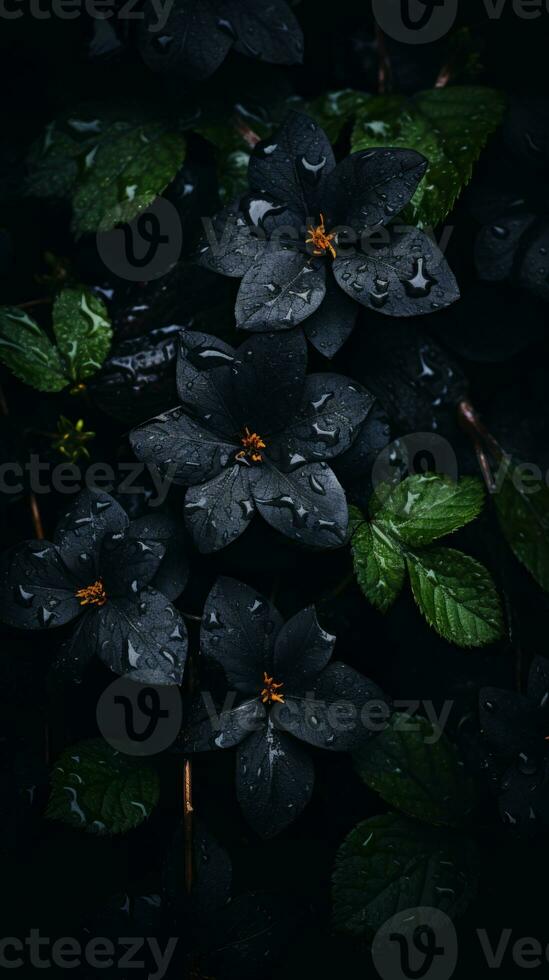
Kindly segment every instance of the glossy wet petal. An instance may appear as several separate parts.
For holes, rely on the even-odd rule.
[[[246,340],[237,351],[237,360],[234,367],[235,400],[238,405],[238,415],[249,429],[266,436],[285,427],[301,403],[306,374],[307,360],[307,347],[301,332],[296,330],[289,333],[255,335]]]
[[[324,300],[315,312],[303,322],[302,326],[307,338],[320,354],[327,358],[333,358],[351,334],[357,319],[359,308],[338,286],[334,279],[332,272],[327,270],[326,275],[326,292]]]
[[[331,223],[348,225],[358,234],[387,224],[397,216],[411,199],[427,168],[427,160],[414,150],[381,148],[357,152],[345,158],[331,174],[326,187],[326,211]]]
[[[235,36],[235,50],[242,54],[274,64],[288,65],[301,63],[303,56],[303,37],[300,26],[289,4],[282,0],[271,0],[265,4],[257,3],[257,0],[224,0],[223,11],[232,32]]]
[[[290,695],[299,693],[317,680],[318,675],[326,666],[331,658],[336,638],[324,630],[319,624],[315,608],[311,607],[302,610],[285,623],[278,635],[275,646],[273,666],[274,676],[284,681],[284,693]]]
[[[238,431],[240,422],[234,396],[234,371],[237,358],[237,352],[218,338],[197,331],[181,330],[177,362],[177,385],[179,397],[183,405],[194,418],[206,425],[209,430],[227,436],[232,436]]]
[[[232,34],[220,27],[216,5],[202,0],[177,0],[171,8],[163,28],[159,31],[157,10],[152,0],[146,0],[143,20],[138,25],[138,48],[143,59],[151,70],[181,75],[193,80],[205,79],[215,71],[225,58],[234,41]]]
[[[314,767],[309,755],[293,738],[276,729],[269,720],[264,732],[254,733],[238,746],[236,764],[236,787],[237,797],[246,820],[261,837],[270,838],[281,832],[296,819],[310,800],[314,781]]]
[[[123,596],[135,597],[153,580],[160,567],[166,551],[164,544],[141,536],[127,534],[121,539],[107,536],[103,539],[99,563],[101,576],[108,598]]]
[[[243,465],[237,463],[222,471],[218,476],[208,482],[189,489],[186,495],[184,509],[186,525],[199,551],[207,553],[219,550],[238,538],[247,528],[255,512],[255,507],[250,489],[247,468]]]
[[[253,496],[259,513],[272,526],[283,534],[306,545],[321,548],[333,548],[344,544],[348,523],[348,510],[344,492],[331,469],[324,462],[305,465],[289,473],[284,473],[267,463],[253,469],[251,476]]]
[[[184,534],[182,524],[167,514],[161,513],[152,513],[131,522],[128,532],[131,536],[145,541],[150,540],[160,543],[164,549],[164,556],[156,573],[151,581],[151,586],[171,600],[175,600],[181,593],[185,587],[189,573],[189,561],[185,552]]]
[[[256,227],[248,221],[236,204],[223,209],[212,219],[204,219],[207,223],[206,237],[199,249],[199,263],[217,273],[231,277],[241,278],[254,262],[259,260],[267,245],[265,235],[259,235]]]
[[[157,467],[164,476],[176,483],[193,486],[213,478],[226,466],[238,447],[209,431],[188,417],[183,408],[176,408],[145,423],[131,431],[130,440],[134,452],[138,459]]]
[[[313,261],[307,253],[291,249],[274,249],[270,247],[263,255],[260,262],[252,265],[242,280],[236,302],[235,311],[238,328],[255,331],[288,330],[300,323],[315,312],[325,296],[325,267]]]
[[[437,312],[459,299],[459,290],[455,277],[439,249],[429,237],[418,229],[407,228],[402,234],[390,229],[390,243],[379,247],[368,246],[368,253],[355,252],[347,256],[338,256],[333,264],[334,275],[341,288],[358,302],[378,312],[395,317],[408,317]]]
[[[189,721],[184,735],[173,748],[186,752],[211,751],[217,749],[231,748],[239,744],[252,733],[265,728],[266,710],[257,697],[228,710],[209,702],[206,706],[204,699],[194,704],[191,710]]]
[[[263,686],[263,674],[272,672],[274,644],[282,626],[281,617],[273,605],[256,590],[231,578],[221,577],[216,582],[205,603],[201,631],[201,651],[220,664],[224,670],[229,688],[245,694],[259,694]]]
[[[63,625],[78,616],[83,610],[75,594],[80,585],[63,563],[55,546],[45,540],[30,540],[3,554],[0,560],[0,619],[7,624],[24,629],[40,629]]]
[[[80,493],[57,525],[54,535],[54,541],[66,565],[74,574],[82,585],[86,585],[98,578],[99,570],[98,562],[102,541],[106,535],[123,535],[129,524],[129,519],[125,511],[115,499],[103,491],[86,489]]]

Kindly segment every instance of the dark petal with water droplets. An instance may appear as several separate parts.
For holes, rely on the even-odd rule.
[[[161,30],[159,30],[157,10],[152,0],[147,0],[144,10],[144,18],[138,26],[138,48],[143,59],[151,70],[177,74],[193,80],[205,79],[215,71],[225,58],[234,41],[233,36],[220,28],[216,5],[206,0],[178,0],[171,6],[168,18]]]
[[[189,413],[213,431],[229,437],[239,430],[238,412],[235,408],[233,373],[235,366],[236,353],[234,349],[216,337],[193,331],[181,330],[177,364],[177,387],[180,400]]]
[[[374,396],[359,385],[340,375],[328,373],[307,375],[300,404],[292,419],[283,432],[269,440],[267,450],[268,456],[284,469],[292,468],[292,459],[302,463],[330,459],[349,448],[361,424],[366,417],[374,401]]]
[[[128,532],[131,536],[145,541],[150,540],[161,543],[165,551],[164,556],[156,573],[150,583],[152,587],[172,601],[179,597],[187,582],[189,573],[189,562],[184,550],[184,535],[182,525],[167,514],[159,513],[151,513],[132,522]]]
[[[234,49],[239,53],[274,64],[290,65],[301,63],[303,58],[303,35],[299,24],[288,3],[283,0],[271,0],[267,3],[259,3],[255,0],[225,0],[220,7],[222,17],[228,24],[226,29],[231,31],[235,37]]]
[[[275,199],[285,202],[295,212],[305,219],[318,217],[318,202],[322,203],[322,194],[327,175],[335,168],[335,160],[330,142],[321,127],[305,114],[292,111],[281,126],[270,139],[258,144],[251,155],[248,172],[250,188],[254,191],[272,194]]]
[[[258,235],[257,229],[248,221],[235,204],[219,212],[211,221],[208,237],[203,242],[199,249],[199,263],[215,272],[226,276],[241,278],[255,261],[262,261],[262,255],[268,246],[264,236]]]
[[[351,334],[356,322],[359,310],[357,304],[340,289],[335,281],[331,270],[326,271],[326,296],[317,310],[301,324],[307,338],[320,354],[329,359],[333,358]]]
[[[78,496],[71,507],[58,524],[54,534],[54,542],[58,548],[64,562],[82,586],[90,585],[98,576],[99,570],[98,562],[102,541],[107,534],[123,535],[129,524],[129,519],[125,511],[116,500],[107,493],[99,490],[84,490]]]
[[[301,331],[295,330],[290,333],[253,335],[237,351],[237,360],[234,370],[235,397],[241,422],[264,437],[283,429],[295,413],[301,401],[306,374],[307,360],[307,347]]]
[[[208,751],[233,747],[239,744],[255,730],[265,730],[266,710],[259,698],[255,697],[229,710],[225,710],[220,706],[206,705],[202,699],[191,707],[189,720],[183,735],[174,745],[174,750],[179,750],[186,753]],[[212,715],[212,710],[216,712],[216,717]]]
[[[296,737],[314,746],[335,751],[351,751],[363,744],[379,730],[379,706],[382,705],[387,717],[389,713],[382,690],[374,683],[345,664],[338,662],[328,665],[320,675],[313,689],[313,698],[290,700],[286,705],[277,705],[275,713],[276,723]],[[372,711],[373,726],[368,727],[368,711]]]
[[[102,544],[99,566],[105,589],[108,598],[119,597],[135,597],[145,586],[150,585],[160,566],[165,554],[165,548],[162,543],[133,535],[127,534],[121,540],[117,535],[105,537]]]
[[[236,768],[236,787],[237,797],[247,822],[262,838],[270,838],[281,832],[296,819],[310,800],[314,781],[314,769],[312,761],[304,749],[293,738],[277,730],[270,720],[264,732],[251,734],[237,749]]]
[[[202,952],[198,959],[201,977],[218,977],[224,980],[254,980],[264,974],[265,965],[277,963],[286,955],[291,947],[292,937],[300,927],[303,917],[302,904],[287,893],[274,895],[250,892],[236,895],[212,921],[211,905],[199,931],[199,947]]]
[[[541,754],[545,747],[544,739],[549,732],[549,711],[541,708],[536,701],[516,692],[503,689],[485,687],[479,691],[479,717],[481,729],[491,748],[500,761],[511,763],[515,761],[520,752],[536,756]]]
[[[525,837],[531,837],[547,830],[549,823],[549,763],[545,760],[540,760],[536,768],[531,767],[529,771],[521,770],[519,766],[513,766],[504,773],[501,779],[498,806],[501,819],[512,833]]]
[[[92,605],[84,608],[83,613],[75,624],[69,637],[62,643],[50,669],[48,677],[49,684],[51,691],[59,691],[59,684],[78,684],[82,682],[85,670],[94,655],[94,648],[88,643],[88,637],[91,626],[91,621],[94,616],[96,607]]]
[[[242,280],[236,301],[235,312],[238,328],[261,332],[276,330],[288,330],[300,323],[316,311],[324,298],[326,273],[324,265],[314,263],[309,255],[298,250],[268,248],[258,263],[252,265]]]
[[[284,684],[283,694],[288,695],[297,694],[305,690],[317,679],[318,675],[326,666],[330,660],[335,642],[335,637],[323,630],[318,621],[315,608],[311,607],[302,610],[285,623],[277,637],[275,646],[273,668],[275,680],[283,678]]]
[[[90,629],[85,639],[100,659],[116,673],[128,675],[132,679],[142,683],[161,684],[181,684],[187,653],[187,633],[184,621],[178,612],[161,594],[151,588],[147,588],[134,599],[117,598],[100,607],[90,619]]]
[[[212,479],[226,466],[237,450],[237,446],[208,431],[186,415],[183,408],[176,408],[143,424],[133,430],[130,435],[130,441],[134,452],[138,459],[157,467],[163,475],[176,483],[193,486]]]
[[[523,236],[534,223],[536,215],[523,212],[512,212],[498,217],[481,229],[477,236],[474,249],[475,264],[479,277],[483,280],[491,282],[498,282],[510,277],[513,273],[515,261]]]
[[[371,492],[370,476],[373,466],[382,450],[386,447],[390,439],[390,426],[386,412],[376,399],[364,422],[360,426],[353,443],[347,451],[339,456],[331,463],[336,474],[347,490],[351,484],[363,501],[365,506]]]
[[[255,512],[255,508],[249,484],[248,466],[237,463],[222,472],[212,480],[188,490],[184,503],[185,522],[199,551],[206,553],[214,552],[226,546],[240,536],[247,528]]]
[[[344,544],[348,523],[348,512],[345,494],[331,469],[324,463],[314,463],[303,466],[290,473],[283,473],[267,463],[249,470],[254,500],[261,516],[273,527],[285,535],[309,546],[321,548],[333,548]]]
[[[206,601],[202,618],[201,639],[201,652],[221,665],[225,673],[229,687],[242,693],[258,695],[263,687],[263,672],[272,673],[274,644],[282,626],[282,619],[272,604],[254,589],[231,578],[222,577],[217,580]]]
[[[325,190],[327,202],[327,215],[330,225],[335,224],[349,225],[357,234],[388,224],[408,204],[427,168],[427,160],[420,154],[410,149],[371,149],[352,154],[339,163],[327,182]]]
[[[3,554],[0,560],[0,619],[9,625],[24,629],[40,629],[59,626],[72,620],[83,611],[75,592],[80,586],[65,567],[54,545],[44,540],[30,540]]]
[[[429,237],[418,229],[407,228],[402,234],[390,230],[391,242],[379,248],[367,245],[368,253],[356,252],[346,257],[338,256],[333,264],[334,275],[341,288],[358,302],[378,312],[394,317],[408,317],[432,313],[449,305],[459,299],[459,290],[453,274],[439,249]]]

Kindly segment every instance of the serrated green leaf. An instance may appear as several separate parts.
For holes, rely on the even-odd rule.
[[[385,486],[377,487],[372,498],[378,498],[381,504],[374,509],[376,522],[384,525],[408,545],[415,546],[425,545],[467,524],[478,516],[483,506],[485,494],[481,481],[472,477],[463,477],[457,482],[437,474],[416,474],[408,477],[390,490]]]
[[[49,818],[58,820],[88,832],[103,835],[124,833],[138,826],[147,818],[158,801],[159,793],[159,782],[157,773],[150,766],[118,752],[101,739],[92,739],[74,745],[63,752],[51,773],[51,791],[46,814]]]
[[[420,610],[428,622],[444,639],[463,647],[477,647],[494,642],[502,636],[503,624],[500,601],[492,579],[485,567],[473,558],[453,549],[432,547],[419,551],[407,551],[406,559],[413,595]]]
[[[147,110],[139,112],[135,108],[119,107],[73,114],[50,124],[43,139],[34,145],[29,156],[28,192],[36,196],[72,198],[74,231],[78,234],[111,230],[116,224],[130,221],[160,195],[173,179],[184,161],[186,142],[182,133],[170,129]]]
[[[405,574],[405,562],[398,549],[375,524],[370,524],[363,519],[358,521],[352,534],[352,551],[354,568],[358,583],[366,596],[380,612],[386,612],[393,604],[402,588]]]
[[[512,465],[509,470],[498,492],[493,496],[500,525],[506,540],[516,556],[525,566],[536,581],[544,590],[549,592],[549,487],[541,481],[535,485],[525,485],[516,466]]]
[[[334,921],[337,928],[352,935],[370,937],[398,911],[411,908],[424,907],[439,909],[453,919],[464,913],[476,892],[478,876],[478,852],[473,842],[450,832],[426,827],[399,815],[388,814],[368,819],[353,829],[338,850],[333,878]]]
[[[365,96],[356,116],[351,145],[353,152],[374,147],[387,146],[415,149],[427,158],[429,167],[405,212],[405,219],[414,225],[434,227],[448,215],[461,191],[471,178],[473,166],[489,137],[501,121],[506,104],[502,94],[490,88],[471,86],[451,86],[419,92],[410,99],[401,95]]]
[[[100,298],[83,288],[66,288],[58,296],[53,307],[53,327],[59,349],[66,363],[68,375],[72,381],[81,381],[93,374],[101,367],[109,351],[112,338],[112,330],[106,307]]]
[[[467,775],[454,745],[426,719],[395,712],[384,731],[353,754],[355,768],[365,783],[392,806],[410,816],[429,824],[459,827],[467,821],[474,804],[473,783]]]
[[[0,311],[0,360],[23,382],[41,391],[48,392],[59,391],[67,385],[63,364],[58,351],[41,327],[22,310],[15,307],[2,307]]]

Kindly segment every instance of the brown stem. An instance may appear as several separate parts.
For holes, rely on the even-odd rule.
[[[238,116],[235,122],[235,128],[245,142],[249,149],[253,149],[262,138],[256,133]]]
[[[38,539],[42,539],[45,537],[39,507],[35,494],[31,491],[30,498],[30,507],[32,520],[34,528],[35,536]]]
[[[191,891],[193,882],[193,797],[192,774],[192,764],[190,759],[185,759],[184,763],[183,780],[183,815],[184,837],[185,884],[185,889],[189,895]]]
[[[438,89],[446,87],[450,80],[452,76],[452,71],[451,66],[452,65],[448,64],[442,67],[436,80],[434,87]]]
[[[30,309],[37,306],[41,305],[50,304],[53,302],[53,297],[43,297],[38,299],[27,301],[22,303],[14,304],[20,309]]]
[[[375,31],[378,51],[378,93],[381,95],[385,94],[388,90],[391,73],[390,61],[388,55],[385,41],[385,37],[379,25],[376,25]]]
[[[489,457],[489,453],[499,463],[505,458],[505,452],[482,422],[476,410],[470,401],[463,399],[457,406],[458,421],[461,427],[467,434],[472,441],[483,478],[489,492],[494,493],[496,489],[496,484],[492,474]]]

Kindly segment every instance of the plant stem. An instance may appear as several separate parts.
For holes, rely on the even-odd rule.
[[[377,24],[375,30],[378,53],[378,94],[382,95],[387,93],[391,75],[391,68],[386,46],[384,33]]]
[[[19,309],[30,309],[37,306],[41,305],[50,304],[53,302],[53,297],[43,297],[37,299],[15,304]]]

